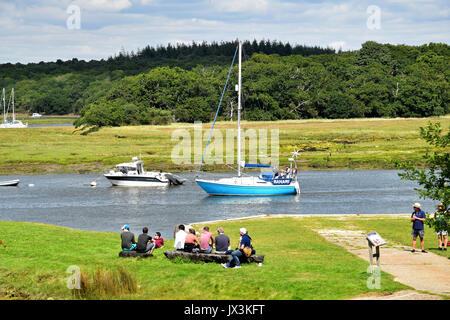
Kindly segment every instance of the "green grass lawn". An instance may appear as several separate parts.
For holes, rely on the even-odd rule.
[[[134,126],[107,128],[85,135],[69,127],[16,129],[0,130],[0,174],[20,174],[88,172],[96,173],[123,161],[129,161],[131,157],[141,154],[147,168],[180,171],[196,169],[198,165],[194,165],[193,124],[173,124],[166,126]],[[370,169],[393,168],[393,160],[411,160],[419,166],[423,165],[422,157],[427,150],[427,145],[419,136],[419,127],[425,126],[428,121],[440,121],[444,129],[450,125],[450,117],[420,119],[364,119],[342,120],[308,120],[265,122],[242,122],[243,130],[255,129],[258,134],[260,129],[267,129],[270,137],[270,129],[279,129],[279,149],[280,165],[286,165],[294,148],[303,150],[299,162],[300,169]],[[173,148],[180,142],[171,138],[175,129],[186,129],[191,135],[192,164],[178,165],[172,162],[171,155]],[[224,151],[225,145],[226,129],[236,129],[236,123],[218,122],[214,130],[221,130],[224,140]],[[217,164],[218,165],[204,165],[204,170],[215,170],[230,171],[229,166]],[[207,137],[212,124],[203,124],[203,132]],[[267,152],[270,157],[270,139]],[[248,139],[246,153],[248,158]]]
[[[392,280],[392,276],[383,273],[381,290],[371,290],[367,288],[367,262],[351,254],[341,247],[327,241],[310,229],[315,220],[287,218],[240,220],[220,223],[231,238],[232,246],[238,241],[240,227],[245,226],[253,240],[257,253],[266,255],[262,268],[255,264],[245,265],[240,269],[225,269],[214,263],[193,263],[180,260],[169,260],[162,254],[165,249],[172,249],[173,239],[166,239],[166,248],[154,250],[155,256],[147,259],[119,258],[120,238],[119,233],[82,231],[41,224],[0,221],[0,237],[7,245],[7,249],[0,247],[0,295],[9,298],[42,299],[72,299],[72,291],[65,286],[69,275],[65,272],[69,266],[76,265],[86,274],[92,274],[100,268],[112,270],[123,268],[136,278],[138,291],[121,296],[105,296],[101,298],[192,300],[202,299],[289,300],[312,299],[345,299],[372,292],[384,294],[408,288]],[[377,231],[387,238],[391,236],[381,228]],[[220,224],[208,224],[214,231]]]

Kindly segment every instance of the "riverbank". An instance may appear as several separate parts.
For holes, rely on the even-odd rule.
[[[160,169],[175,172],[195,171],[198,167],[194,160],[194,147],[191,148],[191,164],[175,164],[172,160],[172,150],[181,141],[172,138],[173,131],[181,130],[190,134],[193,146],[194,132],[194,124],[174,124],[165,126],[143,126],[107,127],[85,135],[71,127],[15,129],[0,130],[2,141],[0,149],[0,174],[92,173],[99,173],[121,162],[128,161],[134,156],[141,155],[147,169]],[[288,164],[288,159],[294,149],[301,149],[301,154],[298,163],[301,170],[378,169],[393,169],[395,160],[410,160],[417,166],[424,166],[422,156],[427,152],[428,146],[419,136],[419,127],[425,126],[428,121],[440,121],[444,129],[450,125],[450,116],[436,118],[323,120],[309,120],[265,122],[242,122],[243,130],[267,129],[269,136],[267,153],[270,157],[270,129],[279,129],[279,162],[281,166]],[[217,122],[214,130],[220,130],[225,141],[226,130],[236,128],[236,124],[228,122]],[[203,171],[229,171],[230,167],[224,164],[203,165]],[[208,136],[211,124],[203,124],[203,134]],[[226,162],[226,151],[222,161]]]
[[[217,299],[274,300],[327,299],[347,299],[369,295],[386,295],[411,288],[394,280],[393,276],[385,272],[381,273],[382,280],[380,289],[367,288],[367,262],[349,252],[337,243],[328,241],[315,230],[330,228],[356,228],[365,232],[378,231],[388,242],[388,246],[400,243],[408,246],[410,242],[410,223],[406,215],[392,216],[371,215],[327,216],[267,216],[261,217],[211,222],[207,224],[213,230],[222,225],[231,239],[232,247],[238,240],[240,227],[245,226],[253,239],[256,252],[266,255],[263,265],[245,265],[240,269],[223,269],[219,264],[192,263],[179,260],[167,260],[162,252],[173,248],[173,239],[165,238],[165,249],[155,249],[154,257],[143,259],[122,259],[117,256],[120,250],[120,237],[118,233],[82,231],[60,227],[33,223],[0,221],[1,237],[7,247],[0,247],[0,295],[9,299],[70,299],[77,298],[67,287],[67,281],[72,274],[66,272],[70,266],[77,266],[87,278],[100,271],[125,270],[133,280],[136,289],[126,293],[103,292],[100,296],[89,296],[85,298],[116,299],[161,299],[176,300]],[[426,229],[426,249],[435,247],[434,233]],[[199,230],[205,224],[201,223],[193,225]],[[137,236],[139,230],[133,230]]]

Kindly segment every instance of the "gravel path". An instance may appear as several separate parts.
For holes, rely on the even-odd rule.
[[[414,288],[416,291],[409,290],[397,292],[391,295],[369,295],[361,297],[357,297],[357,299],[396,299],[406,300],[441,299],[441,296],[450,296],[450,259],[435,254],[430,252],[426,253],[418,251],[412,253],[409,248],[388,244],[389,247],[382,246],[380,250],[380,264],[381,270],[395,276],[394,280]],[[350,252],[369,262],[369,252],[367,242],[365,235],[362,231],[354,230],[314,230],[328,240],[345,248]]]

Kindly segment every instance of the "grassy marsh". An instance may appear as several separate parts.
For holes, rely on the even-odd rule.
[[[133,156],[141,154],[146,167],[176,171],[192,170],[198,168],[194,163],[194,124],[173,124],[165,126],[142,126],[108,127],[84,135],[70,127],[15,129],[0,130],[0,174],[75,173],[99,172],[122,161],[127,161]],[[299,160],[300,169],[392,169],[394,160],[410,160],[419,166],[424,165],[421,158],[429,148],[419,136],[419,127],[425,126],[428,121],[440,121],[445,129],[450,125],[450,116],[439,118],[320,120],[281,121],[271,122],[242,122],[242,129],[267,129],[269,136],[267,153],[270,157],[270,129],[279,129],[279,149],[280,165],[284,165],[294,148],[301,149],[301,156]],[[172,162],[171,155],[173,148],[180,142],[176,139],[172,140],[172,133],[177,129],[185,130],[191,134],[191,164],[178,165]],[[225,150],[226,130],[236,128],[236,122],[217,122],[215,129],[222,132]],[[204,165],[204,170],[229,171],[228,167],[222,164]],[[212,124],[203,124],[203,135],[208,136]],[[249,142],[247,138],[246,146],[248,151]]]

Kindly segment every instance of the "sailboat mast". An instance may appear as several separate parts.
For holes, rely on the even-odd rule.
[[[13,119],[13,123],[15,123],[15,119],[16,121],[15,116],[14,101],[14,88],[12,88],[12,93],[11,91],[12,99],[12,105]]]
[[[241,170],[240,166],[241,158],[241,134],[240,123],[241,103],[241,69],[242,49],[242,44],[240,40],[239,42],[239,66],[238,87],[238,124],[237,145],[237,153],[238,171],[238,175],[240,178],[241,174]]]
[[[6,93],[5,92],[5,88],[3,88],[2,93],[2,100],[3,106],[4,112],[3,110],[4,118],[4,123],[6,123],[6,108],[5,97]]]

